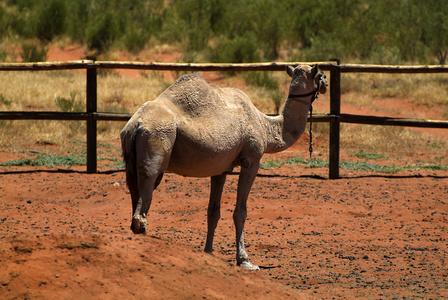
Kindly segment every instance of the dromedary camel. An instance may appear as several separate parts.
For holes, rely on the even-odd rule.
[[[122,149],[126,168],[126,178],[132,200],[132,219],[131,228],[133,232],[147,234],[147,214],[151,204],[154,189],[158,186],[165,171],[170,171],[184,176],[199,177],[211,177],[211,191],[207,214],[208,230],[205,251],[211,254],[215,229],[220,217],[220,202],[226,175],[236,166],[241,166],[238,184],[236,205],[233,215],[236,232],[236,264],[248,270],[260,269],[250,262],[244,246],[243,229],[247,215],[246,204],[249,192],[256,176],[263,153],[272,153],[285,150],[296,142],[304,131],[311,103],[319,93],[325,93],[328,83],[318,67],[305,66],[288,67],[287,72],[292,78],[289,89],[289,95],[281,115],[274,117],[267,116],[258,111],[244,92],[234,88],[221,88],[204,80],[200,74],[192,74],[183,76],[153,101],[146,102],[133,116],[121,132]]]

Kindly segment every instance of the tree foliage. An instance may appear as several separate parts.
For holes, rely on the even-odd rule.
[[[444,0],[398,0],[394,1],[380,0],[281,0],[161,0],[79,0],[75,1],[59,0],[6,0],[0,7],[0,36],[29,38],[36,37],[45,43],[59,36],[65,36],[76,42],[84,43],[100,52],[105,51],[113,45],[135,52],[157,43],[171,44],[188,53],[201,53],[209,60],[231,62],[246,62],[258,60],[290,59],[301,60],[324,60],[334,57],[349,60],[378,63],[402,63],[406,62],[443,63],[448,51],[448,3]]]

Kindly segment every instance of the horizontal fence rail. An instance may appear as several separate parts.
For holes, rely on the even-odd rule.
[[[432,65],[404,66],[388,65],[371,65],[343,64],[339,65],[333,62],[284,62],[227,64],[225,63],[173,63],[151,62],[102,61],[84,60],[77,60],[79,61],[55,62],[19,63],[0,63],[0,71],[38,71],[61,70],[86,69],[132,69],[162,71],[260,71],[284,71],[287,66],[305,64],[317,64],[321,70],[329,71],[337,69],[342,73],[399,73],[406,74],[429,73],[448,73],[448,66]]]
[[[86,112],[72,113],[68,112],[22,111],[0,111],[0,120],[74,120],[87,122],[87,173],[97,173],[97,121],[127,121],[133,115],[102,112],[97,112],[97,69],[131,69],[157,71],[217,71],[221,72],[236,71],[284,71],[287,66],[305,64],[317,64],[321,70],[330,71],[330,114],[313,114],[312,122],[330,122],[330,129],[329,178],[334,179],[339,178],[340,123],[348,123],[391,126],[399,126],[433,128],[448,128],[448,121],[442,120],[428,120],[345,114],[341,114],[341,73],[366,73],[421,74],[448,73],[448,66],[395,66],[371,65],[339,64],[339,60],[327,62],[283,62],[261,63],[229,64],[203,63],[170,63],[148,62],[122,62],[79,60],[80,61],[25,63],[0,63],[0,71],[41,71],[64,70],[86,70]]]
[[[413,127],[432,128],[448,128],[448,121],[440,120],[429,120],[402,118],[397,118],[374,116],[343,114],[338,115],[324,114],[319,114],[313,113],[312,120],[314,122],[327,122],[331,123],[335,122],[346,123],[350,123],[370,125],[397,126]],[[103,121],[127,121],[133,116],[131,114],[99,112],[93,113],[81,113],[59,112],[20,112],[10,111],[6,112],[0,112],[0,119],[5,120],[69,120],[86,121],[90,120]]]
[[[448,67],[444,66],[430,66],[426,65],[416,66],[405,66],[371,65],[361,65],[349,64],[345,64],[339,66],[340,71],[344,73],[377,73],[414,74],[421,73],[419,74],[428,73],[448,73]]]
[[[141,70],[164,71],[218,71],[222,72],[231,71],[284,71],[287,66],[303,64],[318,64],[322,70],[330,70],[334,65],[328,62],[281,62],[259,63],[243,63],[237,64],[215,63],[173,63],[151,62],[101,61],[82,60],[78,61],[56,62],[22,63],[0,63],[0,71],[37,71],[60,70],[87,69],[134,69]]]
[[[102,121],[127,121],[131,118],[132,114],[111,113],[103,112],[94,112],[90,113],[82,112],[21,112],[10,111],[12,112],[0,112],[0,119],[7,120],[64,120],[71,121],[69,120],[87,121],[91,120]]]
[[[402,118],[394,118],[386,117],[372,116],[345,114],[340,114],[339,116],[335,116],[339,122],[349,123],[364,124],[373,125],[396,126],[414,127],[431,128],[448,128],[448,121],[443,121],[414,119]]]

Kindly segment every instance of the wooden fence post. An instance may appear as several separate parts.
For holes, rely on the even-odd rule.
[[[330,71],[330,114],[337,117],[330,123],[329,141],[330,145],[329,164],[329,179],[339,179],[339,167],[340,145],[340,127],[339,116],[341,112],[341,97],[340,80],[341,74],[339,64],[340,66],[340,59],[333,59],[337,62],[337,66],[333,66]]]
[[[92,117],[87,120],[87,173],[97,173],[97,121]],[[97,69],[88,67],[86,71],[87,71],[86,82],[86,109],[87,113],[93,113],[97,112]]]

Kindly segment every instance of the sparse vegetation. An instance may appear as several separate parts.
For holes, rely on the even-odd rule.
[[[61,155],[45,154],[41,154],[36,157],[32,158],[25,158],[17,160],[13,160],[4,162],[0,162],[0,166],[38,166],[55,167],[60,166],[69,167],[86,164],[86,159],[85,154],[79,155],[71,154],[73,155]],[[106,160],[111,162],[106,164],[107,167],[114,168],[123,168],[124,164],[120,158],[114,157],[99,157],[97,161],[102,161]]]
[[[360,96],[365,95],[378,98],[389,98],[398,97],[410,99],[416,105],[438,106],[441,105],[447,106],[448,102],[448,89],[444,88],[448,83],[448,76],[445,74],[395,74],[373,73],[368,74],[356,73],[346,73],[342,75],[341,84],[342,93],[352,93],[357,96],[353,100],[345,98],[345,101],[349,100],[351,104],[365,106],[370,101],[360,101]]]
[[[81,101],[77,99],[80,95],[76,92],[70,92],[70,97],[68,98],[57,96],[55,102],[57,107],[63,112],[80,112],[84,110],[84,106],[82,102]]]
[[[77,112],[85,111],[85,73],[76,71],[50,71],[48,72],[0,72],[0,84],[1,88],[0,109],[4,111],[54,111]],[[85,146],[75,141],[85,141],[85,122],[75,121],[15,120],[17,121],[0,121],[0,140],[1,148],[10,151],[15,151],[19,149],[27,149],[31,150],[44,144],[53,145],[80,154],[85,150]],[[134,112],[146,101],[154,98],[164,90],[165,86],[151,72],[146,77],[137,79],[110,75],[102,76],[98,81],[98,110],[108,112]],[[116,139],[125,122],[98,122],[99,142],[108,141]]]
[[[448,13],[448,5],[442,1],[395,1],[349,0],[325,0],[312,3],[302,0],[273,1],[269,0],[195,0],[175,1],[157,0],[152,1],[136,0],[121,1],[85,0],[74,1],[54,0],[45,1],[33,0],[10,0],[0,3],[0,35],[5,39],[25,39],[36,38],[44,44],[58,38],[67,38],[76,43],[86,44],[93,50],[102,53],[114,47],[136,52],[156,44],[173,44],[182,52],[200,52],[203,57],[216,62],[245,62],[263,60],[327,60],[332,57],[337,57],[345,60],[392,64],[409,62],[432,63],[445,63],[448,49],[445,20]]]
[[[32,35],[35,36],[41,41],[48,42],[52,40],[56,37],[64,33],[65,29],[65,20],[67,16],[67,8],[66,1],[60,0],[50,0],[39,3],[39,5],[33,5],[33,11],[32,22],[35,26],[30,29],[34,34]]]
[[[51,155],[40,155],[35,158],[26,158],[18,160],[14,160],[0,163],[0,166],[47,166],[51,167],[58,166],[67,166],[82,165],[86,164],[86,158],[76,155],[61,156]]]
[[[429,163],[404,165],[384,165],[366,162],[340,161],[340,169],[353,170],[357,170],[372,171],[384,173],[396,173],[400,171],[425,170],[448,170],[448,165],[444,165],[439,163]],[[308,159],[304,159],[300,157],[294,157],[283,161],[273,160],[269,160],[261,164],[260,167],[264,169],[274,168],[278,168],[288,164],[293,165],[300,164],[310,168],[314,168],[329,167],[329,162],[318,158]]]
[[[47,56],[47,50],[43,47],[38,45],[26,43],[25,42],[22,46],[22,51],[20,54],[21,57],[23,62],[41,62],[46,60]]]
[[[280,108],[283,104],[285,100],[285,96],[280,87],[278,80],[274,77],[272,72],[249,72],[244,75],[244,79],[247,84],[254,87],[263,89],[271,100],[275,107],[275,114],[279,114]]]
[[[0,104],[7,106],[11,105],[11,101],[10,101],[7,99],[6,98],[3,94],[0,94]]]
[[[387,157],[382,154],[374,153],[366,153],[362,148],[359,152],[355,153],[353,153],[352,151],[351,156],[353,156],[364,159],[386,159]]]

